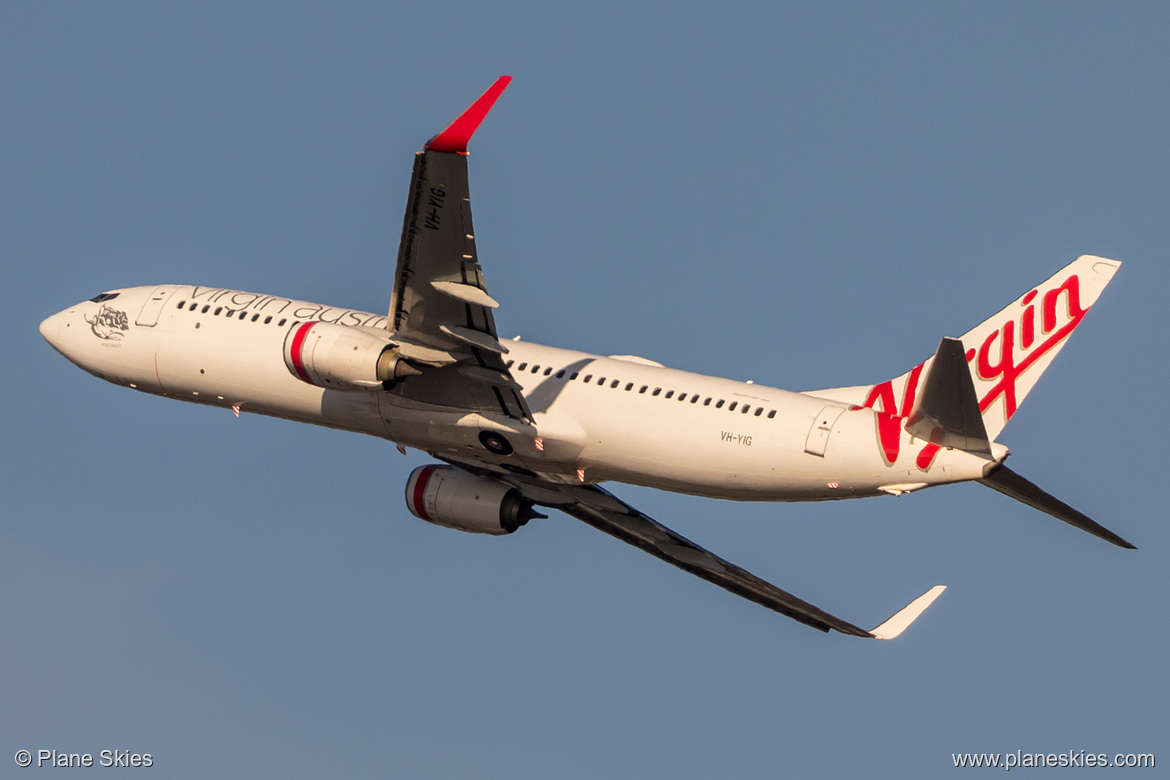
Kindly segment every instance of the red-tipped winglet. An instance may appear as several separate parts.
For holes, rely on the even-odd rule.
[[[505,75],[498,78],[493,85],[445,129],[426,143],[426,149],[433,151],[466,154],[468,143],[500,95],[513,78]]]

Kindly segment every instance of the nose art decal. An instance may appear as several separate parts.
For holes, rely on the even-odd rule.
[[[127,314],[103,304],[101,308],[93,319],[87,316],[84,317],[85,321],[91,325],[91,330],[95,336],[104,340],[121,340],[124,336],[124,332],[129,329]]]

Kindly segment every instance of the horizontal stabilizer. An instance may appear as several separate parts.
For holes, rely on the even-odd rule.
[[[962,341],[950,338],[943,338],[933,359],[917,404],[907,422],[906,429],[910,434],[939,446],[961,450],[990,459],[992,454]]]
[[[1123,548],[1136,549],[1134,545],[1048,493],[1005,466],[1000,465],[979,482],[1008,496]]]
[[[913,601],[890,618],[870,632],[875,639],[893,639],[897,637],[919,617],[937,598],[947,587],[943,585],[937,585]]]

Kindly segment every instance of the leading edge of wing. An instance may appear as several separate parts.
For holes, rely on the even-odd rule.
[[[425,148],[431,151],[466,154],[469,141],[492,108],[496,101],[512,80],[511,76],[504,75],[499,77],[479,98],[442,131],[427,142]]]
[[[596,486],[579,486],[571,491],[572,503],[549,504],[588,524],[671,564],[740,596],[822,631],[835,630],[844,634],[875,639],[893,639],[902,633],[946,588],[941,585],[935,586],[869,632],[820,609],[702,548]]]

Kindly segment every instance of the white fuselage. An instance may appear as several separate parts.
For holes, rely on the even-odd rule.
[[[292,327],[311,320],[384,331],[386,317],[289,299],[217,288],[170,285],[121,289],[109,301],[80,303],[49,318],[40,327],[45,338],[73,363],[103,379],[148,393],[369,434],[450,459],[532,472],[552,481],[618,481],[706,496],[744,500],[815,500],[859,497],[979,478],[988,461],[958,450],[939,450],[927,465],[917,461],[923,445],[905,433],[892,463],[880,443],[876,412],[816,396],[666,368],[642,359],[604,357],[525,342],[507,342],[509,366],[532,412],[535,425],[416,401],[382,390],[330,390],[302,382],[287,369],[281,350]],[[477,438],[482,430],[505,435],[516,451],[504,458],[487,451]]]

